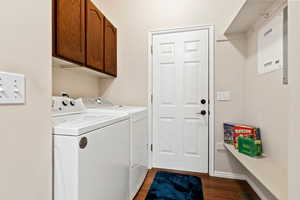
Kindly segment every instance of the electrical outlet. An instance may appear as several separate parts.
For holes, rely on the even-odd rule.
[[[218,151],[224,151],[225,150],[224,143],[225,142],[218,142],[216,145],[217,152]]]
[[[5,72],[0,72],[0,104],[24,104],[25,102],[25,76],[20,74],[11,73]]]

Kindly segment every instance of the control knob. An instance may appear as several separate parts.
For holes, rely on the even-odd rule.
[[[63,106],[67,106],[69,102],[68,100],[63,100],[62,103]]]
[[[71,100],[70,103],[71,106],[75,106],[76,102],[73,100]]]

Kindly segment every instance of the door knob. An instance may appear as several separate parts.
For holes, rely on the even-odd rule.
[[[201,104],[206,104],[206,100],[204,99],[202,99],[201,102]]]
[[[199,114],[205,116],[207,113],[207,111],[203,110],[200,112],[196,114]]]

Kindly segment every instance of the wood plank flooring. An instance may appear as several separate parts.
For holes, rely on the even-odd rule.
[[[146,197],[151,185],[156,173],[159,171],[165,171],[178,173],[196,176],[201,178],[204,190],[204,199],[207,200],[259,200],[259,198],[253,190],[246,181],[235,180],[212,177],[205,174],[186,172],[172,170],[156,169],[151,169],[148,174],[143,185],[138,193],[134,199],[135,200],[144,200]]]

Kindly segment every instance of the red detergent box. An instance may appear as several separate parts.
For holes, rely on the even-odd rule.
[[[238,148],[238,137],[242,135],[242,136],[246,138],[250,138],[256,140],[260,140],[260,132],[258,128],[252,126],[244,125],[238,125],[234,127],[233,142],[235,147]]]
[[[256,140],[260,140],[260,133],[259,129],[255,127],[242,124],[227,122],[228,123],[224,123],[224,143],[231,144],[235,146],[237,149],[238,145],[238,137],[242,135],[243,137],[247,138],[251,138]]]

